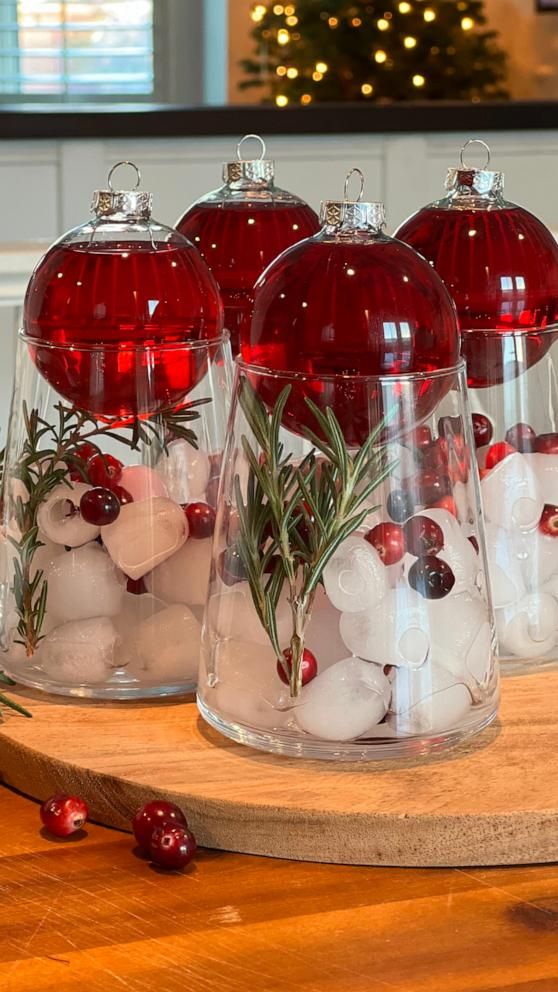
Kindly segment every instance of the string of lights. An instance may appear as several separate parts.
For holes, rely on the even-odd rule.
[[[308,105],[317,101],[374,100],[383,102],[418,99],[465,99],[474,101],[507,97],[506,81],[506,56],[499,44],[496,32],[487,29],[483,0],[380,0],[376,3],[363,0],[299,0],[291,4],[254,3],[249,11],[255,48],[253,57],[242,61],[245,77],[240,86],[260,88],[264,101],[273,101],[280,109],[295,104]]]

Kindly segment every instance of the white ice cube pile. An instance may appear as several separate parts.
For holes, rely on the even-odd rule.
[[[538,525],[545,504],[558,505],[558,456],[552,454],[515,452],[496,464],[481,480],[481,490],[486,523],[487,551],[500,655],[524,659],[552,656],[558,644],[558,537],[543,533]]]

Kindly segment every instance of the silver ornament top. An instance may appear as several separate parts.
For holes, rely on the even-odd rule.
[[[385,225],[386,221],[384,204],[380,202],[363,201],[362,197],[364,189],[364,176],[361,170],[353,167],[348,173],[345,180],[343,200],[332,200],[322,201],[320,209],[320,222],[324,225],[338,229],[362,230],[373,231],[379,233]],[[356,200],[347,199],[349,182],[354,174],[360,178],[360,190]]]
[[[132,219],[149,219],[152,212],[153,195],[149,192],[138,190],[141,182],[141,172],[135,164],[129,161],[122,161],[115,164],[111,169],[108,176],[108,188],[94,191],[91,208],[97,217],[108,217],[122,215]],[[136,171],[136,184],[132,190],[113,189],[112,177],[116,169],[124,165],[129,166]]]
[[[444,187],[450,192],[457,192],[462,195],[480,195],[488,193],[502,193],[504,186],[504,173],[497,171],[488,170],[491,155],[489,146],[482,139],[474,138],[468,140],[462,147],[460,153],[460,166],[456,168],[449,168]],[[475,168],[467,164],[464,160],[464,152],[471,144],[478,144],[485,150],[486,160],[481,168]]]
[[[258,183],[269,183],[273,181],[275,173],[275,163],[271,160],[265,158],[266,145],[264,141],[258,134],[247,134],[238,142],[236,150],[237,154],[237,160],[223,164],[223,178],[226,183],[236,182],[242,180]],[[243,143],[249,139],[253,139],[259,142],[261,147],[260,157],[256,159],[243,159],[241,151]]]

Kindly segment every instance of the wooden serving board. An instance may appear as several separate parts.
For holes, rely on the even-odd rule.
[[[82,704],[22,691],[20,695],[34,715],[32,721],[7,712],[0,726],[0,774],[4,782],[40,800],[57,791],[69,791],[85,797],[94,820],[127,830],[132,813],[146,800],[162,796],[182,805],[200,844],[215,848],[295,859],[339,863],[403,866],[457,866],[523,864],[558,860],[558,671],[503,680],[501,719],[473,740],[439,756],[394,762],[340,763],[300,760],[269,755],[229,742],[201,721],[194,702]]]

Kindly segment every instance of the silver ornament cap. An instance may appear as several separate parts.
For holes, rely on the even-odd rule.
[[[139,169],[132,161],[122,161],[115,164],[111,169],[108,176],[108,189],[102,189],[94,191],[91,208],[97,217],[105,218],[122,214],[131,219],[149,219],[152,213],[153,195],[149,191],[138,190],[141,183],[141,173]],[[122,166],[128,166],[135,170],[136,176],[136,184],[132,190],[114,189],[112,182],[113,173]]]
[[[320,209],[320,218],[321,224],[335,229],[366,230],[378,233],[382,230],[386,223],[384,203],[362,200],[364,188],[364,176],[361,170],[353,167],[346,176],[344,187],[344,198],[340,200],[332,200],[322,201]],[[360,190],[356,200],[348,200],[348,191],[349,183],[354,174],[360,178]]]
[[[460,166],[456,168],[449,168],[444,187],[450,192],[456,192],[461,195],[481,195],[491,193],[498,194],[503,192],[504,186],[504,172],[488,170],[491,154],[488,144],[481,139],[475,138],[468,140],[460,150]],[[484,149],[486,157],[485,162],[481,168],[475,168],[467,164],[464,160],[464,154],[467,148],[472,145],[479,145]]]
[[[266,145],[261,136],[254,134],[246,134],[238,143],[236,148],[237,160],[223,164],[223,178],[226,183],[237,182],[243,180],[263,184],[272,182],[275,175],[275,162],[265,158]],[[259,141],[261,151],[258,159],[243,159],[242,154],[242,145],[249,140]]]

